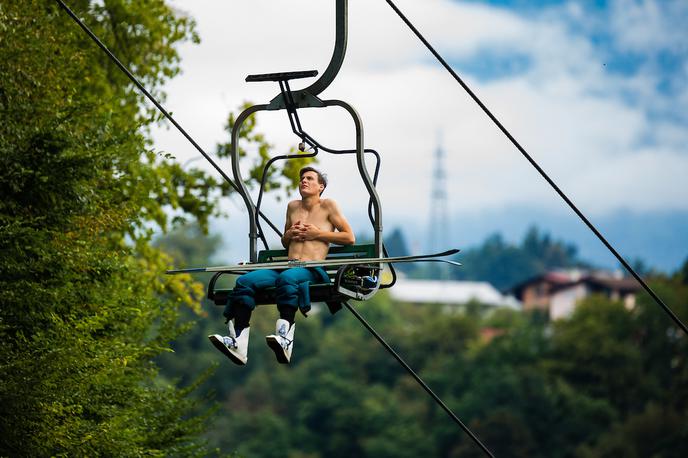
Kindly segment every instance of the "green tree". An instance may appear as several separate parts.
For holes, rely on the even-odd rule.
[[[584,446],[579,451],[579,457],[615,457],[622,456],[632,458],[638,458],[652,456],[675,458],[683,457],[688,451],[686,444],[688,440],[688,433],[685,426],[686,415],[672,406],[663,406],[653,403],[649,403],[643,412],[631,415],[622,422],[616,424],[602,436],[595,446]]]
[[[635,410],[646,396],[648,387],[643,384],[642,352],[634,340],[634,324],[632,316],[621,302],[609,300],[600,296],[594,296],[581,302],[577,307],[571,319],[554,322],[552,370],[561,375],[579,390],[595,398],[607,399],[623,416]],[[634,379],[634,383],[627,382]]]
[[[454,277],[461,280],[473,280],[488,281],[500,290],[507,290],[520,282],[551,269],[579,266],[586,266],[583,262],[578,259],[576,247],[561,241],[553,241],[549,234],[540,232],[536,227],[531,227],[526,233],[520,245],[509,243],[499,234],[494,234],[488,237],[479,247],[471,249],[457,256],[457,260],[463,263],[464,268],[452,270]]]
[[[686,259],[675,275],[678,281],[679,281],[685,285],[687,285],[688,283],[688,258],[686,258]]]
[[[206,416],[194,413],[193,382],[182,388],[157,377],[156,358],[179,333],[179,307],[186,305],[196,309],[203,290],[190,276],[164,276],[172,258],[149,243],[156,228],[168,230],[171,213],[197,220],[204,229],[209,217],[217,213],[216,199],[230,190],[199,169],[183,170],[171,155],[152,151],[147,127],[159,119],[137,90],[55,3],[33,0],[25,2],[3,2],[0,6],[0,112],[3,121],[0,125],[0,287],[0,338],[4,344],[0,363],[0,455],[15,456],[158,456],[207,454],[199,435]],[[161,83],[178,72],[176,45],[183,40],[196,40],[192,20],[177,13],[160,0],[142,3],[128,0],[82,1],[70,2],[73,9],[159,99]]]
[[[175,185],[181,178],[195,178],[149,150],[145,126],[152,121],[135,90],[56,5],[47,1],[5,2],[0,7],[0,72],[3,76],[0,86],[0,170],[0,241],[2,252],[0,267],[0,337],[4,347],[0,361],[1,454],[11,456],[78,455],[82,456],[189,455],[205,452],[197,437],[204,416],[189,416],[192,385],[184,389],[155,381],[157,370],[152,360],[178,332],[175,320],[179,303],[191,304],[201,290],[187,278],[167,278],[161,274],[170,259],[148,245],[151,222],[166,227],[165,205],[179,208],[204,221],[213,207],[198,205],[210,189],[198,174],[191,199]],[[125,1],[81,2],[72,5],[148,86],[154,88],[177,72],[176,43],[194,37],[192,20],[177,16],[159,0],[141,4]]]
[[[554,323],[553,351],[546,365],[554,373],[560,374],[576,392],[607,403],[616,411],[615,419],[602,429],[595,441],[581,446],[577,452],[581,456],[683,456],[687,451],[685,421],[688,416],[688,369],[686,363],[686,336],[658,307],[648,295],[640,294],[634,307],[626,308],[621,303],[595,296],[580,304],[571,318]],[[650,280],[651,288],[681,317],[687,316],[688,290],[675,276],[673,278],[659,277]]]
[[[527,253],[536,261],[538,270],[546,270],[556,268],[572,267],[580,264],[577,260],[577,250],[575,246],[567,244],[562,241],[553,241],[549,234],[540,232],[537,227],[533,226],[528,229],[521,244],[521,249]]]
[[[486,239],[484,243],[478,248],[469,250],[457,258],[466,267],[452,270],[457,279],[464,280],[475,280],[488,281],[497,288],[503,290],[533,275],[537,270],[535,258],[518,247],[508,243],[498,234],[494,234]]]
[[[180,312],[179,322],[185,331],[169,344],[173,352],[166,352],[159,356],[156,360],[161,369],[161,375],[170,380],[178,380],[183,384],[189,384],[199,376],[217,365],[217,351],[207,343],[207,335],[217,332],[220,322],[210,318],[220,316],[220,311],[213,310],[219,308],[204,297],[200,302],[200,309],[185,309]],[[177,266],[196,266],[209,265],[212,259],[216,256],[222,241],[219,235],[204,234],[202,228],[195,224],[186,224],[156,238],[154,245],[169,254]],[[211,372],[203,387],[223,387],[217,380],[217,374]],[[194,279],[205,282],[208,278],[203,274],[195,274]],[[199,402],[205,408],[210,408],[213,403]],[[224,395],[224,391],[220,390],[214,394]]]

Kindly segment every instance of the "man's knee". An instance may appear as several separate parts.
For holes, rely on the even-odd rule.
[[[252,271],[237,278],[231,296],[235,297],[244,296],[255,296],[256,292],[261,289],[266,287],[275,286],[275,282],[278,278],[277,273],[269,270],[259,270],[257,271]]]
[[[278,277],[276,282],[276,286],[279,287],[287,285],[295,285],[298,283],[296,278],[292,277],[294,276],[289,275],[288,271],[285,271]]]
[[[284,279],[280,278],[276,285],[276,291],[278,296],[285,295],[292,295],[296,296],[298,292],[298,282],[292,279]]]
[[[256,291],[260,288],[262,283],[269,283],[269,274],[256,271],[241,276],[237,278],[235,285],[230,295],[226,309],[225,316],[236,315],[236,310],[232,310],[238,307],[244,307],[252,310],[256,307],[255,300]]]
[[[252,278],[248,277],[244,275],[237,278],[236,283],[235,281],[234,291],[239,291],[244,292],[249,291],[253,293],[255,292],[255,283]]]
[[[290,275],[284,275],[289,271],[285,271],[277,280],[276,285],[276,299],[278,303],[283,305],[298,306],[298,279]]]

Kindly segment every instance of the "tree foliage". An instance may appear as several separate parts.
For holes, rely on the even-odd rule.
[[[577,258],[577,249],[573,246],[560,241],[554,241],[549,234],[540,232],[536,227],[531,227],[526,233],[520,245],[508,243],[498,233],[487,238],[482,245],[458,255],[457,260],[463,263],[464,268],[451,271],[455,279],[486,281],[501,290],[507,290],[520,282],[551,269],[584,266],[584,263]]]
[[[164,276],[173,259],[150,241],[155,230],[165,231],[187,220],[197,220],[200,233],[205,233],[210,216],[219,215],[218,199],[231,193],[230,185],[199,169],[184,169],[171,154],[152,150],[148,127],[162,119],[124,75],[56,4],[47,0],[0,3],[0,133],[0,292],[0,336],[4,350],[0,359],[0,455],[17,456],[82,455],[89,456],[191,455],[207,453],[198,435],[208,414],[190,394],[203,379],[204,369],[182,379],[159,378],[156,360],[185,327],[179,319],[181,306],[201,313],[202,286],[189,276]],[[179,71],[176,44],[186,40],[197,41],[193,20],[161,1],[108,0],[104,2],[77,0],[68,4],[158,100],[165,100],[160,85]],[[240,134],[240,150],[257,148],[261,152],[247,179],[260,179],[271,146],[256,129],[252,118]],[[272,189],[296,186],[299,170],[293,165],[271,168],[268,183]],[[218,155],[225,156],[230,144],[218,146]],[[235,118],[229,113],[228,129]]]
[[[0,158],[0,292],[0,339],[4,346],[0,361],[0,456],[158,456],[207,454],[198,436],[208,413],[195,410],[196,398],[189,395],[202,380],[200,371],[179,387],[173,380],[159,378],[155,359],[180,332],[179,311],[182,306],[198,309],[203,287],[188,276],[165,277],[164,273],[172,258],[150,243],[153,232],[189,218],[198,221],[204,233],[209,217],[218,214],[217,198],[230,193],[230,187],[199,169],[185,169],[170,155],[152,150],[148,127],[161,119],[134,86],[53,1],[32,0],[0,3]],[[104,2],[77,0],[68,4],[158,99],[165,99],[160,85],[178,72],[177,44],[185,40],[197,41],[193,21],[161,1],[108,0]],[[241,141],[270,147],[250,126],[242,134]],[[286,176],[288,185],[294,174],[279,168],[274,176]]]
[[[53,3],[33,1],[3,3],[0,7],[0,72],[3,76],[0,86],[0,152],[1,168],[0,237],[2,246],[0,332],[2,342],[0,400],[2,407],[0,454],[9,456],[98,455],[113,456],[195,454],[203,449],[196,436],[202,426],[203,416],[189,416],[191,385],[184,389],[154,381],[158,369],[150,362],[177,335],[176,316],[179,303],[192,304],[201,290],[187,278],[168,279],[161,274],[169,258],[148,245],[150,223],[166,226],[165,205],[183,209],[204,220],[213,207],[196,205],[192,200],[203,201],[204,182],[195,198],[186,200],[175,183],[187,177],[178,165],[161,160],[148,146],[145,127],[152,121],[135,90]],[[91,4],[81,1],[72,5],[148,87],[156,87],[177,71],[175,43],[193,37],[193,21],[177,16],[159,0],[144,5],[119,0]]]
[[[506,309],[492,310],[479,304],[459,310],[395,303],[382,291],[370,301],[354,305],[496,456],[533,457],[682,456],[686,454],[687,388],[686,339],[648,297],[640,296],[634,309],[596,295],[581,303],[570,318],[548,323],[543,316]],[[481,451],[346,310],[332,317],[324,308],[306,318],[297,317],[294,354],[290,367],[277,364],[261,336],[272,331],[277,314],[273,307],[261,306],[253,314],[248,366],[236,367],[206,342],[203,333],[216,332],[221,327],[220,308],[208,305],[209,320],[199,321],[197,337],[178,347],[174,366],[165,366],[171,377],[184,371],[184,365],[220,363],[217,373],[204,386],[214,391],[221,404],[215,423],[207,432],[208,440],[220,449],[243,456],[342,457],[483,456]],[[688,290],[679,275],[656,278],[651,286],[683,317],[688,316]]]

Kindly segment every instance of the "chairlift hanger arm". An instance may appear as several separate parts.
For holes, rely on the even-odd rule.
[[[347,47],[348,31],[348,0],[336,0],[335,12],[336,22],[335,42],[332,56],[328,66],[320,78],[302,91],[315,96],[319,95],[322,92],[333,82],[339,71],[343,63]],[[297,100],[301,91],[297,91]]]
[[[285,81],[279,80],[280,86],[285,101],[287,101],[286,108],[293,133],[299,137],[303,143],[308,145],[316,151],[312,155],[316,155],[320,149],[332,154],[356,154],[356,149],[340,150],[329,148],[321,144],[303,129],[286,78],[283,78]],[[376,187],[381,160],[378,152],[369,148],[364,148],[364,154],[374,154],[376,161],[375,170],[373,178],[373,187]],[[373,208],[373,200],[372,197],[369,201],[368,210],[369,218],[374,227],[375,223],[372,212]],[[258,209],[260,206],[260,196],[259,200]],[[282,75],[290,75],[288,74],[279,74]],[[265,170],[263,175],[265,177]]]
[[[367,169],[364,159],[363,125],[359,115],[353,107],[345,102],[337,100],[322,101],[322,107],[337,106],[345,109],[351,116],[354,123],[356,134],[356,154],[358,170],[371,199],[374,216],[374,233],[377,258],[383,254],[382,241],[381,207],[379,197]],[[257,258],[257,241],[259,237],[256,221],[257,210],[243,181],[239,165],[238,148],[238,142],[239,132],[246,119],[252,114],[270,109],[268,105],[256,105],[247,108],[239,115],[232,129],[232,138],[230,151],[233,175],[248,211],[250,228],[249,237],[249,253],[251,262],[255,262]]]
[[[258,200],[256,206],[259,213],[264,189],[265,181],[270,166],[277,160],[286,160],[307,157],[313,157],[317,155],[320,149],[332,154],[356,154],[356,149],[340,150],[332,149],[321,144],[302,129],[296,109],[292,111],[288,109],[289,118],[294,134],[301,138],[305,145],[306,143],[314,149],[313,153],[307,154],[285,155],[277,156],[269,160],[264,167],[262,177]],[[376,187],[381,163],[381,157],[377,151],[369,148],[364,148],[364,154],[373,154],[376,160],[372,182],[374,187]],[[394,266],[391,263],[389,266],[392,276],[391,280],[387,283],[379,285],[381,289],[391,288],[396,282],[397,276]],[[368,204],[368,217],[373,227],[375,227],[376,223],[373,213],[373,198],[371,197]],[[258,233],[266,249],[269,248],[259,221],[257,219]],[[277,229],[275,225],[265,218],[264,218],[280,238],[284,235]],[[382,248],[382,253],[385,257],[389,255],[383,241]],[[284,87],[281,83],[280,88],[284,91]]]
[[[335,40],[333,52],[328,66],[319,78],[309,86],[303,89],[293,91],[293,100],[297,107],[315,107],[322,106],[320,101],[317,96],[321,93],[333,82],[342,66],[346,52],[348,37],[348,0],[336,0],[335,11]],[[272,99],[269,105],[271,110],[277,110],[286,108],[286,101],[282,92]],[[263,79],[264,82],[269,79]],[[259,81],[255,79],[251,81]],[[254,77],[258,75],[251,75]]]

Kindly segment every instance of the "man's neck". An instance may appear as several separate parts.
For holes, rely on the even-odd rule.
[[[302,197],[302,205],[305,209],[309,210],[313,208],[320,203],[320,197],[319,195],[316,195],[312,196]]]

